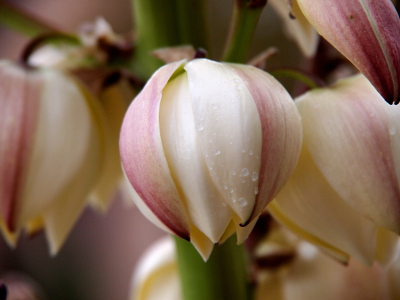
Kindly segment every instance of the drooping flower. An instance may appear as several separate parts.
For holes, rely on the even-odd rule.
[[[301,143],[301,128],[299,116],[290,96],[278,82],[265,72],[250,66],[218,63],[204,59],[197,59],[187,63],[182,61],[166,65],[157,71],[128,109],[121,129],[120,148],[123,167],[136,195],[135,202],[145,215],[157,225],[192,242],[206,260],[212,250],[213,244],[224,240],[236,230],[239,243],[246,238],[260,213],[282,187],[296,165]]]
[[[399,103],[400,99],[400,19],[391,0],[339,0],[335,1],[327,0],[297,0],[300,7],[306,17],[319,33],[357,67],[371,82],[388,103]]]
[[[308,92],[295,101],[301,115],[304,135],[303,146],[297,167],[287,184],[269,207],[275,217],[302,237],[324,248],[339,259],[346,262],[350,255],[367,264],[372,264],[375,259],[385,263],[390,262],[396,249],[400,227],[400,157],[399,152],[400,112],[399,107],[389,105],[364,76],[359,75],[339,81],[332,87],[318,89]]]
[[[96,181],[102,164],[104,152],[104,126],[101,112],[96,102],[85,88],[73,78],[54,70],[27,70],[5,61],[0,61],[0,210],[0,218],[1,228],[6,239],[12,244],[21,230],[33,231],[44,228],[50,245],[50,250],[53,255],[59,250],[76,220],[81,213],[87,201],[88,195]]]

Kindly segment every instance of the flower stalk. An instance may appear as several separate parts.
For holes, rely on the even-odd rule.
[[[198,300],[202,299],[215,300],[244,300],[249,299],[248,271],[246,268],[246,255],[243,246],[236,245],[235,241],[235,237],[229,238],[226,242],[219,246],[215,247],[213,252],[207,262],[205,263],[192,244],[178,237],[174,237],[177,250],[178,267],[181,279],[182,289],[182,296],[184,300]]]
[[[267,2],[266,0],[235,0],[233,4],[233,9],[230,30],[223,56],[222,61],[240,63],[244,63],[246,60],[253,36],[261,13]]]

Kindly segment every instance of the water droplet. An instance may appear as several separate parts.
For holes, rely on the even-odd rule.
[[[395,127],[391,127],[390,130],[390,135],[395,135],[396,133],[396,128]]]
[[[253,151],[251,149],[249,152],[249,155],[253,155]]]
[[[253,172],[252,175],[252,180],[255,181],[258,179],[258,174],[255,172]]]
[[[205,157],[208,157],[210,155],[206,154],[205,153]]]
[[[211,162],[212,167],[215,163],[213,162]]]
[[[242,207],[246,206],[247,204],[247,200],[245,198],[241,198],[237,201],[239,201],[239,206]]]
[[[235,191],[232,189],[230,189],[230,193],[233,193]]]
[[[218,155],[222,152],[218,149],[214,149],[214,154],[216,155]]]
[[[236,175],[236,172],[234,171],[231,172],[232,175]]]
[[[240,85],[236,85],[236,88],[239,90],[243,89],[242,88],[242,86]]]
[[[243,153],[247,152],[246,151],[244,148],[240,151]]]
[[[217,109],[217,105],[215,104],[213,104],[212,107],[212,109]]]
[[[200,131],[204,129],[203,125],[201,124],[197,124],[196,127],[198,131]]]
[[[213,133],[214,136],[216,136],[216,133]]]
[[[223,185],[223,189],[226,190],[229,188],[225,185]]]
[[[228,143],[231,145],[234,143],[232,141]]]
[[[227,207],[227,205],[224,201],[222,204],[223,207]]]
[[[249,172],[247,168],[243,168],[242,171],[242,175],[245,177],[249,175]]]
[[[207,142],[212,143],[213,142],[212,139],[208,139],[210,140]]]
[[[254,193],[256,196],[259,192],[258,187],[255,187],[254,189]]]
[[[243,179],[242,178],[241,183],[245,183],[247,181]]]
[[[239,79],[235,78],[233,81],[236,83],[240,83],[241,81]]]
[[[210,166],[207,168],[211,171],[213,168]]]
[[[235,198],[231,198],[232,202],[235,203],[236,203],[236,199]]]

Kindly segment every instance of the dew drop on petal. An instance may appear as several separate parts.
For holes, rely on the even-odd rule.
[[[196,127],[198,131],[202,131],[204,128],[205,127],[201,124],[197,124]]]
[[[230,189],[230,193],[233,193],[235,191],[232,189]]]
[[[247,204],[247,200],[245,198],[241,198],[237,201],[239,201],[239,206],[242,207],[246,206]]]
[[[246,150],[244,148],[241,150],[243,154],[244,152],[245,154]]]
[[[231,172],[232,175],[236,175],[236,172],[234,171]]]
[[[223,207],[227,207],[227,205],[224,201],[222,204]]]
[[[391,127],[390,130],[390,135],[395,135],[396,133],[396,128],[395,127]]]
[[[214,149],[214,154],[216,155],[218,155],[222,152],[218,149]]]
[[[217,109],[217,105],[216,104],[212,104],[212,109]]]
[[[255,181],[258,179],[258,174],[255,172],[253,172],[252,175],[252,180]]]
[[[211,171],[213,168],[210,166],[207,168]]]
[[[229,188],[225,185],[223,185],[223,189],[226,190]]]
[[[236,84],[236,89],[241,90],[242,88],[242,86],[238,84],[237,86]]]
[[[213,142],[212,139],[208,139],[210,140],[207,142],[212,143]]]
[[[249,155],[253,155],[253,151],[251,149],[249,152]]]
[[[249,172],[247,168],[243,168],[242,171],[242,175],[245,177],[249,175]]]
[[[254,189],[254,193],[256,196],[259,192],[258,187],[255,187]]]
[[[235,198],[231,198],[232,202],[235,203],[236,203],[236,199]]]

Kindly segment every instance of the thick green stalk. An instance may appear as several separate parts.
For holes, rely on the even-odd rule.
[[[261,13],[267,1],[265,0],[234,0],[233,9],[229,35],[222,60],[230,62],[242,63],[246,62],[247,56],[256,27]]]
[[[235,244],[235,237],[232,237],[220,246],[216,245],[208,261],[205,263],[199,254],[192,244],[175,236],[177,250],[178,266],[181,278],[183,297],[184,300],[245,300],[249,299],[248,273],[246,266],[246,256],[243,247]]]
[[[206,21],[206,2],[203,0],[176,0],[176,7],[177,23],[179,30],[179,36],[181,44],[188,44],[192,45],[196,48],[203,48],[208,50],[208,41]]]
[[[150,77],[155,70],[160,67],[163,63],[151,55],[151,52],[156,49],[179,44],[179,33],[176,17],[176,9],[175,0],[132,0],[135,23],[135,29],[136,37],[135,50],[132,67],[133,71],[138,75],[144,78]]]
[[[16,31],[28,37],[35,37],[41,34],[51,32],[57,32],[60,31],[31,15],[22,9],[16,7],[6,3],[0,0],[0,24],[6,27]]]
[[[191,44],[195,47],[207,47],[206,27],[205,16],[205,0],[132,0],[135,23],[136,40],[134,57],[132,63],[132,68],[135,73],[144,78],[150,77],[154,71],[164,64],[163,62],[151,55],[151,52],[157,49],[165,47]]]

